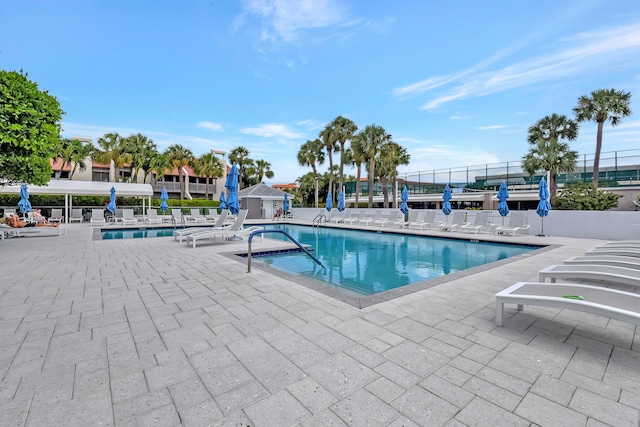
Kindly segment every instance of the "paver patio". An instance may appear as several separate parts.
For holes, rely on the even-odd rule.
[[[14,238],[1,242],[2,276],[0,292],[0,426],[293,426],[349,425],[353,426],[480,425],[638,426],[640,407],[640,327],[582,313],[529,306],[516,314],[515,306],[507,306],[504,327],[494,325],[495,293],[518,281],[537,280],[537,270],[602,243],[597,240],[526,236],[504,240],[557,245],[553,249],[386,302],[359,309],[258,268],[247,274],[246,261],[229,260],[227,252],[246,249],[246,242],[206,245],[193,249],[170,238],[93,241],[87,224],[72,224],[64,236]],[[267,238],[253,247],[274,245]]]

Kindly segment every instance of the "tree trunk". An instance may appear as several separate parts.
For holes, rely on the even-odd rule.
[[[362,165],[358,164],[357,169],[357,177],[355,193],[355,206],[353,207],[358,208],[361,179],[361,166]]]
[[[593,171],[593,175],[592,180],[594,188],[596,189],[598,188],[599,172],[599,163],[602,144],[603,126],[605,122],[598,122],[597,132],[596,147],[594,157]]]
[[[341,142],[340,158],[339,179],[339,188],[342,189],[343,185],[343,180],[344,160],[344,148],[345,144]]]
[[[372,157],[370,160],[369,175],[368,206],[368,208],[372,208],[373,202],[373,189],[374,181],[375,163],[375,159]]]

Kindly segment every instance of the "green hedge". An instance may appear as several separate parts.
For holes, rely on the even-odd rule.
[[[169,199],[166,203],[171,207],[218,207],[220,203],[218,200],[196,199],[189,200]],[[33,207],[42,206],[64,206],[64,196],[60,195],[30,195],[29,200]],[[73,205],[80,206],[102,206],[111,199],[107,196],[73,196]],[[142,206],[142,199],[134,197],[116,197],[116,204],[124,206]],[[20,195],[0,195],[0,206],[17,206],[20,199]],[[151,200],[152,206],[158,207],[161,203],[160,199],[155,198]]]

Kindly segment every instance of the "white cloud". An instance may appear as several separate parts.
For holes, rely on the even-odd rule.
[[[241,129],[240,132],[247,134],[270,138],[271,137],[278,137],[290,139],[301,138],[304,136],[289,129],[286,125],[278,124],[265,124],[255,127],[249,127]]]
[[[208,130],[218,131],[218,132],[223,130],[223,128],[222,124],[206,121],[201,121],[196,124],[197,127],[201,128],[210,129]]]
[[[304,30],[322,28],[348,24],[349,20],[347,11],[343,3],[331,0],[244,0],[242,4],[246,13],[236,19],[236,27],[244,25],[247,20],[247,15],[253,15],[263,22],[260,34],[260,41],[275,42],[281,40],[288,43],[296,41]]]
[[[429,100],[421,108],[425,110],[431,110],[458,99],[482,96],[519,87],[524,87],[546,81],[559,80],[567,76],[591,73],[605,65],[610,68],[618,66],[638,66],[640,62],[640,23],[635,22],[628,25],[582,33],[557,41],[554,46],[559,46],[557,51],[536,57],[498,69],[484,72],[479,72],[514,49],[509,48],[466,70],[447,76],[430,77],[422,81],[396,89],[392,92],[398,96],[409,96],[444,88],[443,93]]]
[[[484,126],[476,127],[477,130],[487,130],[502,129],[508,127],[507,125],[490,125],[488,126]]]

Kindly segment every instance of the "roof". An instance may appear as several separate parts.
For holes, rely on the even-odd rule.
[[[72,180],[51,180],[47,185],[43,186],[28,185],[28,190],[30,194],[50,194],[59,195],[63,194],[80,195],[109,196],[112,186],[116,189],[116,196],[126,196],[130,197],[137,196],[153,196],[153,187],[149,184],[122,183]],[[21,185],[8,185],[6,186],[0,186],[0,194],[19,194]]]
[[[292,195],[283,191],[274,188],[261,183],[243,189],[238,192],[238,198],[257,198],[271,200],[279,200],[283,199],[285,194],[288,194],[288,198],[292,198]]]

